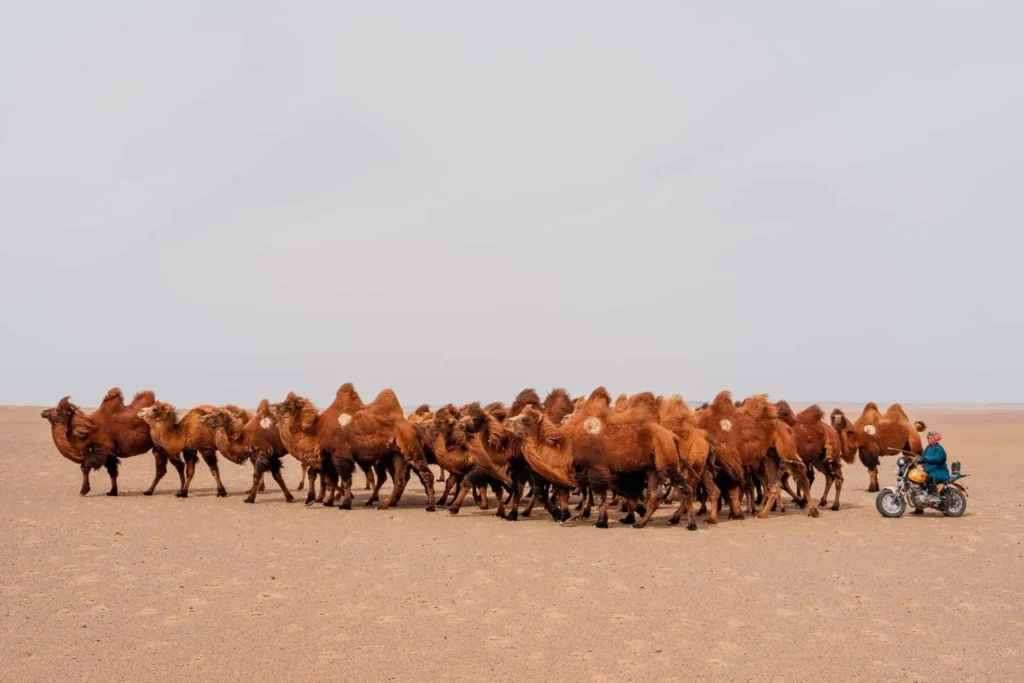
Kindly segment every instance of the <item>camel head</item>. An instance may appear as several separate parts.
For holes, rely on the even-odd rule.
[[[528,405],[519,415],[509,418],[506,422],[506,429],[519,438],[524,439],[532,435],[535,436],[539,435],[542,423],[542,415],[541,411]]]
[[[152,425],[167,421],[176,421],[177,415],[174,406],[165,402],[157,401],[150,407],[141,409],[137,415],[148,424]]]
[[[482,430],[487,421],[487,417],[479,402],[474,402],[464,407],[461,412],[462,416],[458,422],[459,427],[468,434],[474,434]]]
[[[46,409],[41,412],[41,417],[49,421],[53,425],[68,425],[73,417],[79,410],[77,406],[70,402],[70,396],[64,396],[55,407]]]
[[[433,438],[443,437],[445,441],[451,444],[466,444],[466,433],[461,423],[462,417],[461,411],[451,404],[447,404],[438,410],[430,424],[430,428]]]
[[[841,447],[841,456],[847,463],[852,463],[857,453],[859,447],[856,430],[853,424],[849,422],[842,410],[835,408],[830,415],[830,423],[837,433],[840,439]]]

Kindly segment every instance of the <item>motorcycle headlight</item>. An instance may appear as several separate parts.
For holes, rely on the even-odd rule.
[[[894,474],[895,474],[898,476],[900,473],[900,469],[899,465],[894,465],[893,470]]]

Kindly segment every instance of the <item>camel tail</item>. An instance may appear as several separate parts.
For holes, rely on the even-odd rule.
[[[916,431],[921,432],[925,431],[927,427],[927,425],[922,421],[916,421],[914,424]]]

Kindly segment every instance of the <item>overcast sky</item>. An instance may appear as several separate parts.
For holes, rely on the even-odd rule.
[[[799,401],[1024,402],[1024,287],[1020,273],[1024,180],[1024,3],[910,2],[516,2],[39,2],[6,6],[0,26],[0,352],[0,404],[53,404],[65,393],[87,406],[116,384],[129,393],[146,387],[179,406],[230,401],[248,405],[295,390],[326,406],[340,383],[352,380],[366,399],[390,385],[404,403],[510,399],[520,388],[676,393],[698,401],[724,388]]]

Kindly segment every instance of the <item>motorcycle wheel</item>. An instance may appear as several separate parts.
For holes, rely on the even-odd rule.
[[[905,513],[906,507],[906,503],[903,497],[890,490],[882,490],[876,498],[876,508],[881,515],[887,518],[899,518]]]
[[[951,488],[946,495],[945,508],[942,513],[948,517],[961,517],[966,511],[967,500],[963,493],[955,488]]]

